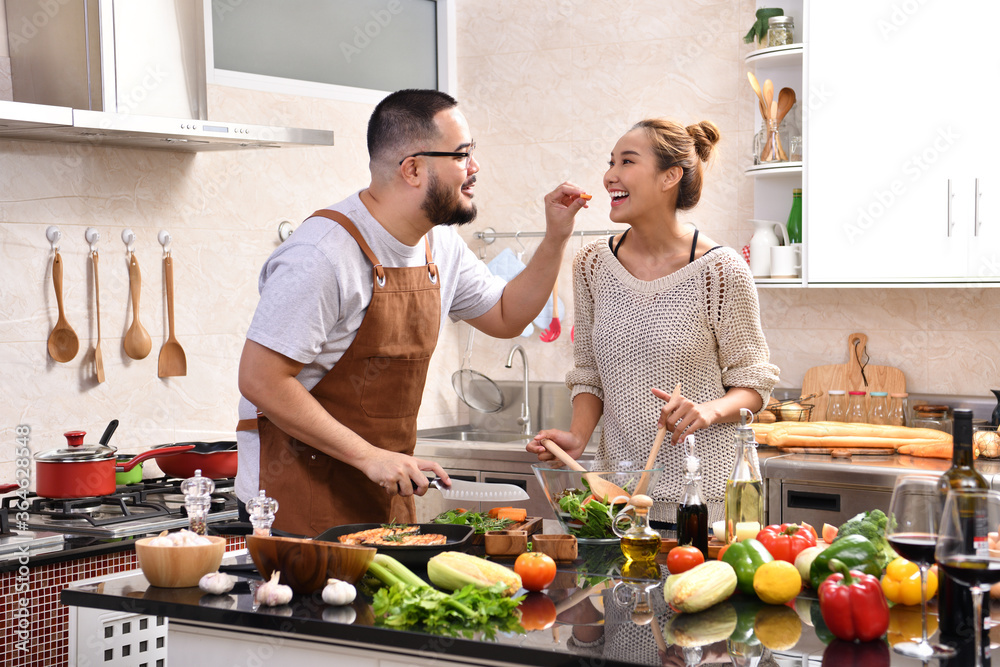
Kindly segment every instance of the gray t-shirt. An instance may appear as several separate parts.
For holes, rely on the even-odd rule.
[[[340,225],[324,217],[310,217],[266,260],[259,277],[260,300],[246,337],[305,365],[297,378],[309,391],[326,375],[352,343],[372,297],[372,267],[355,240]],[[492,275],[451,226],[437,226],[429,233],[433,258],[438,267],[441,281],[441,328],[449,317],[454,321],[476,318],[497,304],[506,282]],[[423,238],[416,246],[408,246],[396,239],[371,215],[357,193],[328,208],[344,214],[354,223],[384,267],[419,267],[426,262]],[[260,447],[257,431],[237,432],[239,460],[235,494],[244,502],[257,495],[259,485]],[[254,418],[257,409],[242,396],[239,405],[239,419]]]

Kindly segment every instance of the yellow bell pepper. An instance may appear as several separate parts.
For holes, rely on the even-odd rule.
[[[890,610],[889,623],[886,638],[891,647],[900,642],[918,641],[922,635],[922,618],[920,609],[903,605],[895,605]],[[928,637],[938,630],[938,620],[936,614],[927,614],[927,627]]]
[[[914,563],[900,557],[890,562],[881,580],[881,587],[886,598],[893,603],[905,605],[919,605],[921,601],[921,585],[919,567]],[[936,570],[932,567],[927,573],[926,599],[930,600],[937,593],[938,583]]]

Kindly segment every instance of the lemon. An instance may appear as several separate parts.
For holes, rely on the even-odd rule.
[[[760,565],[754,576],[753,583],[754,590],[762,601],[769,604],[784,604],[795,598],[801,590],[802,584],[802,579],[799,572],[793,564],[780,560],[776,560]]]

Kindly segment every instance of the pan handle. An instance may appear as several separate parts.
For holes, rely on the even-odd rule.
[[[121,465],[116,465],[116,472],[125,472],[131,470],[134,466],[143,461],[152,458],[185,452],[194,449],[194,445],[188,444],[151,450],[137,455]]]
[[[5,494],[20,488],[20,485],[15,483],[16,484],[4,484],[0,485],[0,494]]]

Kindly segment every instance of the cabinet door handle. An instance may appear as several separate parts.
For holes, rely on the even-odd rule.
[[[951,238],[951,232],[954,225],[952,218],[952,200],[954,196],[951,185],[951,180],[947,179],[947,237]]]
[[[979,185],[979,179],[976,177],[975,182],[974,218],[974,236],[978,237],[978,233],[981,224],[980,215],[980,203],[981,193]]]

